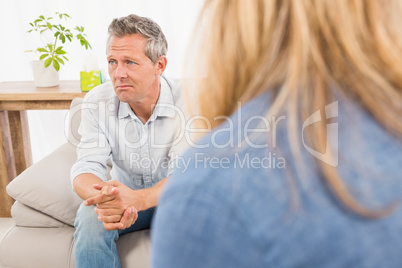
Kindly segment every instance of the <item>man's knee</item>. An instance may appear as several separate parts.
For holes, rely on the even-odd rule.
[[[101,223],[97,218],[97,214],[95,212],[95,206],[86,206],[83,204],[81,204],[77,212],[75,222],[75,226],[76,228],[81,226],[82,224],[85,225],[90,224],[98,225],[98,222]]]
[[[115,238],[117,231],[107,231],[104,227],[102,222],[98,220],[98,216],[95,212],[95,206],[90,206],[88,207],[82,204],[77,211],[77,213],[74,226],[76,230],[75,233],[75,237],[78,238],[78,236],[93,237],[99,237],[100,239],[104,239],[100,237],[108,237]]]

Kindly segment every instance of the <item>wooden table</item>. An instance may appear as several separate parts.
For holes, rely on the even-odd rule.
[[[84,97],[86,93],[81,91],[79,81],[60,81],[60,85],[55,87],[39,88],[35,87],[33,80],[25,82],[6,82],[0,83],[0,217],[6,217],[10,216],[10,208],[13,202],[6,192],[6,187],[9,182],[32,164],[32,158],[28,123],[26,110],[60,110],[69,109],[72,100],[77,97]]]

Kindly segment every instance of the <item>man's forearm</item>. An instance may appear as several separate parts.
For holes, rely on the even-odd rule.
[[[168,176],[160,181],[155,185],[152,187],[147,189],[139,190],[137,190],[141,192],[141,194],[143,202],[139,208],[138,209],[139,211],[148,209],[149,208],[157,206],[158,204],[160,194],[168,178]]]
[[[101,179],[94,175],[89,173],[85,173],[77,176],[74,180],[73,185],[74,189],[77,194],[81,199],[85,200],[94,196],[98,194],[99,190],[94,189],[92,185],[100,183],[103,181]]]
[[[100,193],[100,189],[105,185],[118,186],[118,182],[112,181],[101,184],[103,181],[96,176],[92,174],[81,174],[75,178],[74,183],[74,188],[77,194],[84,200],[89,201],[89,204],[98,204],[104,202],[103,199],[107,197],[94,197]],[[138,190],[134,190],[134,194],[125,194],[126,198],[122,199],[129,203],[129,206],[133,206],[139,211],[145,210],[149,208],[154,207],[158,205],[159,197],[164,185],[168,178],[164,178],[151,188],[144,189]],[[95,184],[100,184],[94,188],[93,185]],[[124,193],[121,191],[120,195]]]

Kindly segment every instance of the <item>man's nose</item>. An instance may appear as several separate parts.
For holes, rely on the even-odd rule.
[[[126,68],[122,65],[118,65],[115,70],[115,77],[118,79],[126,78],[127,77],[127,73]]]

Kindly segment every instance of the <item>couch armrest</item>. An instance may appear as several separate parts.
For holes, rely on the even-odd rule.
[[[70,170],[76,159],[76,147],[68,143],[61,146],[37,163],[27,169],[13,180],[7,187],[7,193],[14,199],[27,206],[40,211],[66,224],[73,226],[77,210],[82,201],[73,191],[70,180]]]

